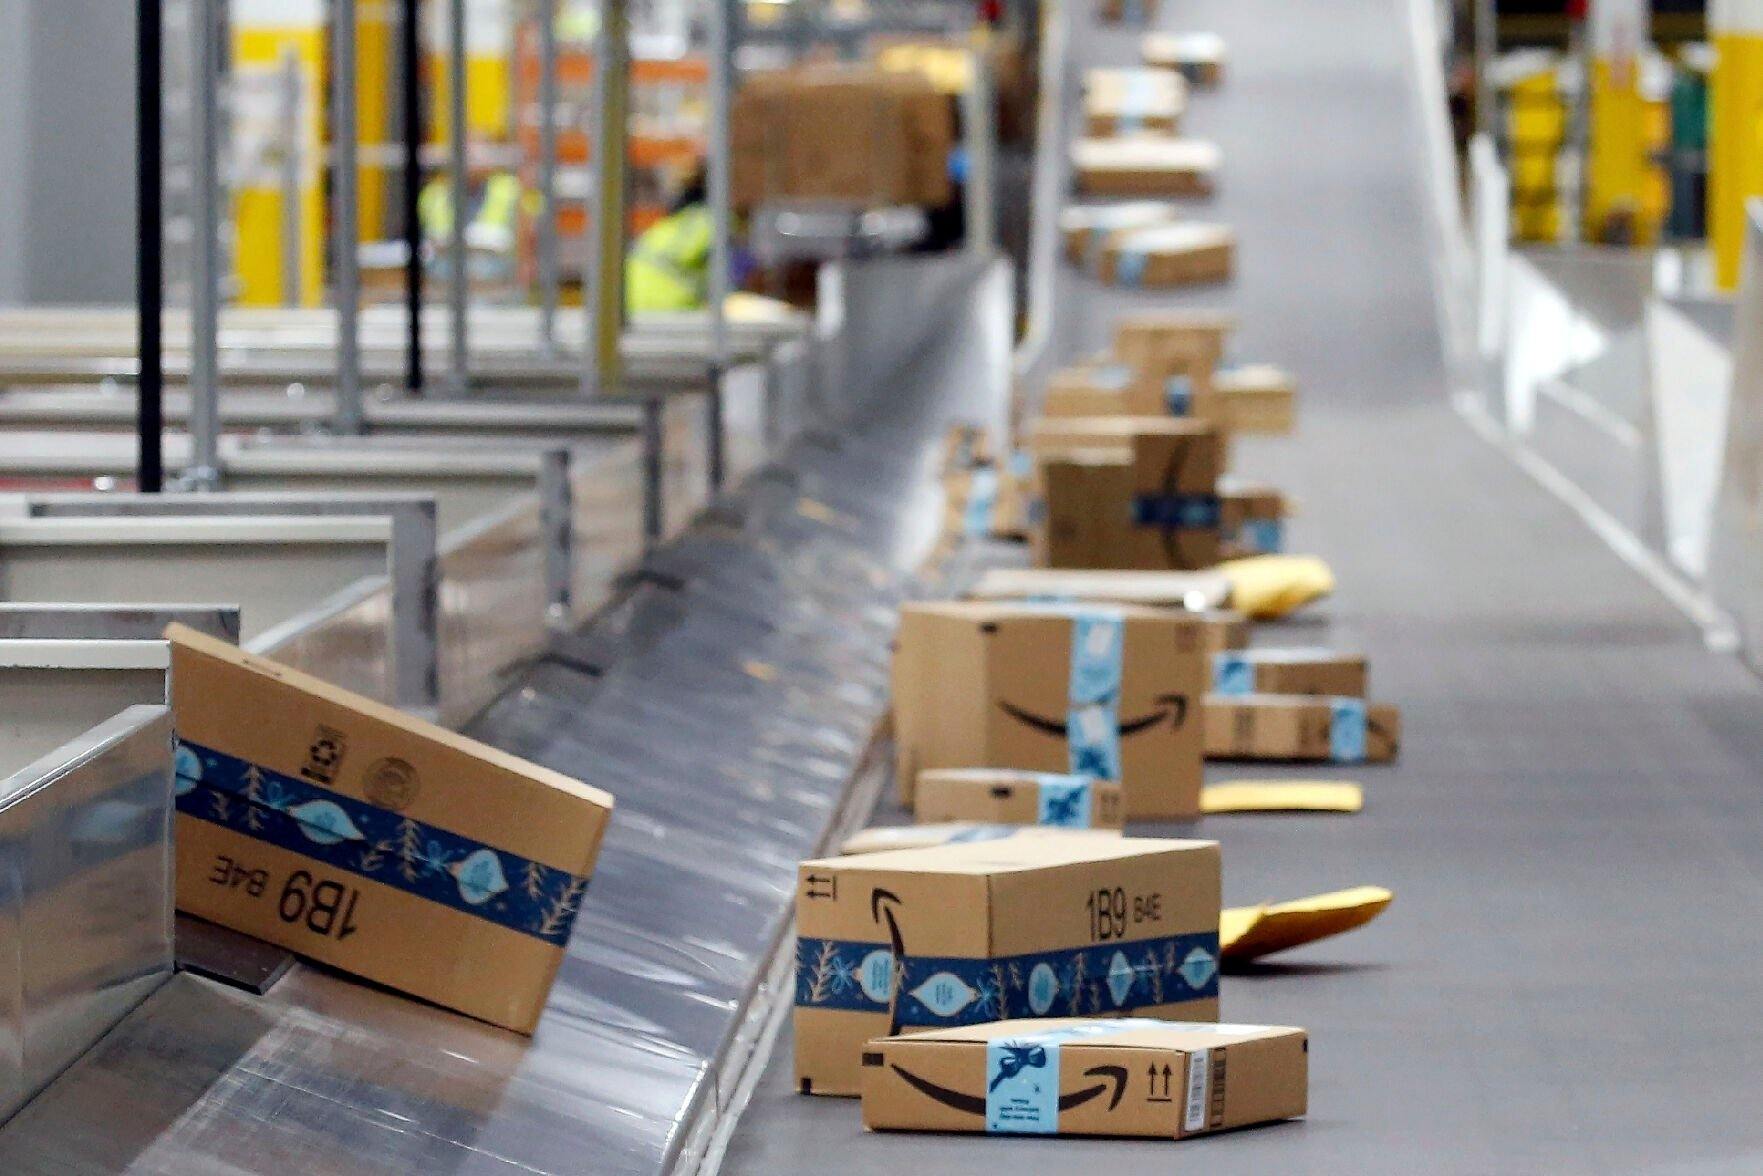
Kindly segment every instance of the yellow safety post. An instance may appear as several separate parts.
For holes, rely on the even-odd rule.
[[[1640,82],[1640,54],[1648,34],[1647,0],[1592,0],[1589,15],[1591,58],[1588,159],[1583,235],[1591,241],[1639,242],[1647,235],[1641,222],[1648,167],[1646,112]]]
[[[1557,181],[1558,159],[1566,133],[1565,105],[1559,91],[1557,70],[1544,67],[1522,73],[1508,87],[1508,140],[1510,144],[1511,188],[1513,231],[1518,240],[1533,242],[1557,241],[1561,233],[1561,194]]]
[[[1714,255],[1717,285],[1729,291],[1737,287],[1745,225],[1744,203],[1749,197],[1763,193],[1763,165],[1757,143],[1758,118],[1763,114],[1763,0],[1709,0],[1708,19],[1714,50],[1714,65],[1710,80],[1708,227]]]
[[[321,0],[235,0],[231,14],[234,105],[233,130],[238,165],[232,210],[236,244],[237,301],[243,305],[282,305],[291,291],[302,305],[315,305],[321,296],[325,208],[319,176],[323,156],[319,113],[323,102],[326,4]],[[293,146],[295,209],[286,208],[285,151]],[[293,69],[293,142],[289,144],[285,78]],[[291,259],[298,275],[283,273]],[[284,240],[292,225],[296,240]]]
[[[363,162],[358,169],[357,196],[360,240],[375,241],[385,236],[389,222],[387,203],[391,180],[393,145],[390,141],[396,81],[394,43],[397,15],[393,0],[363,0],[357,4],[357,68],[356,109]]]
[[[511,0],[466,0],[466,127],[473,138],[494,142],[506,141],[512,134],[512,110],[514,35],[516,16]],[[449,85],[446,64],[448,49],[444,32],[437,24],[431,28],[428,78],[432,94],[431,142],[448,142]]]

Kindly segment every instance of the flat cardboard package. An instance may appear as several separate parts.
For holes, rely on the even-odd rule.
[[[1164,396],[1159,383],[1141,378],[1127,365],[1115,363],[1082,363],[1056,370],[1048,379],[1040,411],[1047,417],[1155,416],[1165,412]]]
[[[1304,1029],[1129,1018],[1113,1021],[1089,1019],[1018,1020],[879,1039],[863,1051],[863,1106],[864,1124],[871,1129],[1029,1135],[1107,1136],[1175,1139],[1302,1116],[1307,1111],[1308,1041]]]
[[[1312,695],[1365,698],[1368,691],[1368,661],[1364,655],[1312,648],[1263,648],[1219,652],[1213,656],[1212,693],[1220,695]]]
[[[614,802],[604,792],[175,624],[166,633],[172,645],[174,715],[177,734],[177,907],[400,991],[516,1031],[530,1033],[539,1019],[590,877]]]
[[[1080,570],[1033,568],[988,568],[966,593],[972,599],[1082,601],[1181,608],[1195,612],[1222,607],[1229,600],[1230,580],[1221,573],[1209,571],[1181,572]]]
[[[1172,223],[1180,219],[1180,213],[1176,205],[1166,201],[1130,201],[1115,203],[1078,205],[1068,206],[1060,211],[1059,224],[1067,257],[1074,265],[1091,266],[1107,235],[1115,232]]]
[[[1226,45],[1224,39],[1216,33],[1200,32],[1178,33],[1157,32],[1146,34],[1141,41],[1141,56],[1147,66],[1174,70],[1193,85],[1211,87],[1221,83],[1226,65]]]
[[[1216,482],[1223,458],[1219,434],[1206,423],[1178,418],[1116,417],[1038,420],[1029,445],[1042,455],[1039,480],[1044,499],[1043,524],[1036,531],[1033,551],[1038,562],[1052,568],[1183,570],[1209,568],[1219,561],[1220,511]]]
[[[949,845],[803,862],[799,869],[794,1023],[797,1089],[806,1094],[858,1095],[865,1044],[874,1038],[1020,1017],[1152,1015],[1207,1021],[1217,1019],[1220,858],[1216,842],[1125,838],[1110,834],[1068,832],[1062,835]]]
[[[1368,703],[1362,698],[1255,694],[1236,695],[1208,694],[1204,709],[1206,754],[1209,759],[1357,763],[1389,762],[1398,755],[1400,740],[1400,716],[1396,706]]]
[[[1035,772],[1017,769],[973,768],[969,769],[932,769],[919,772],[915,785],[914,812],[918,824],[969,821],[1082,829],[1123,827],[1125,817],[1122,790],[1118,783],[1080,774]]]
[[[1052,826],[1020,825],[973,821],[952,821],[935,823],[869,827],[853,834],[840,843],[839,852],[844,855],[857,855],[911,848],[925,848],[949,844],[1003,840],[1022,837],[1084,835],[1103,833],[1120,835],[1122,830],[1077,830]]]
[[[1221,558],[1230,559],[1281,553],[1284,549],[1284,524],[1289,512],[1289,506],[1282,492],[1270,486],[1227,478],[1221,479],[1219,488],[1220,508]]]
[[[903,607],[892,666],[897,785],[904,805],[912,807],[917,773],[934,768],[1004,767],[1053,772],[1080,772],[1122,783],[1129,818],[1187,818],[1198,814],[1202,762],[1199,703],[1211,674],[1204,654],[1206,623],[1180,610],[1123,606],[1013,602],[912,602]]]
[[[1161,387],[1173,376],[1186,376],[1191,392],[1206,392],[1211,388],[1213,374],[1223,360],[1229,336],[1236,328],[1235,317],[1220,311],[1199,310],[1167,310],[1129,314],[1116,320],[1112,350],[1117,359]]]
[[[1187,84],[1179,74],[1166,70],[1139,67],[1135,68],[1093,68],[1085,71],[1083,103],[1088,135],[1107,136],[1152,131],[1172,135],[1177,131],[1186,106]]]
[[[1291,432],[1295,425],[1297,392],[1295,381],[1287,372],[1271,364],[1250,364],[1219,369],[1213,373],[1209,389],[1194,388],[1191,411],[1194,416],[1210,421],[1226,433],[1283,434]]]
[[[1146,134],[1080,139],[1071,148],[1071,163],[1078,191],[1085,196],[1163,196],[1174,197],[1207,196],[1213,193],[1222,158],[1220,148],[1210,141]]]
[[[1096,262],[1098,277],[1105,282],[1126,287],[1171,287],[1227,281],[1233,274],[1236,243],[1235,233],[1227,226],[1192,221],[1119,231],[1106,236]]]

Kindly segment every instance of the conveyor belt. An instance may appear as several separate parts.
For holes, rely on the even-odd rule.
[[[1733,661],[1702,649],[1692,628],[1568,513],[1465,427],[1447,406],[1423,233],[1421,179],[1401,0],[1165,0],[1164,28],[1219,30],[1232,51],[1225,88],[1196,95],[1189,126],[1224,145],[1223,192],[1207,209],[1239,230],[1239,282],[1224,297],[1183,297],[1241,311],[1241,355],[1289,365],[1304,385],[1299,436],[1239,446],[1238,468],[1289,486],[1303,501],[1291,540],[1332,560],[1343,587],[1316,620],[1262,630],[1258,642],[1359,644],[1372,654],[1374,693],[1405,707],[1404,760],[1352,774],[1367,783],[1367,810],[1356,817],[1210,818],[1200,831],[1224,841],[1226,902],[1245,903],[1373,882],[1393,888],[1397,902],[1377,925],[1226,979],[1222,1007],[1229,1020],[1301,1024],[1313,1031],[1309,1120],[1174,1145],[863,1134],[855,1104],[793,1095],[787,1032],[733,1144],[725,1171],[740,1174],[1043,1173],[1182,1170],[1220,1173],[1755,1172],[1763,1169],[1763,1121],[1755,1114],[1763,951],[1753,926],[1763,873],[1756,809],[1763,750],[1763,688]],[[1100,347],[1112,313],[1144,297],[1111,295],[1065,274],[1057,355]],[[1085,32],[1078,50],[1094,62],[1126,63],[1136,42],[1122,33]]]

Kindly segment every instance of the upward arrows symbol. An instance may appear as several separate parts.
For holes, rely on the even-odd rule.
[[[1162,1069],[1163,1088],[1162,1093],[1167,1097],[1170,1093],[1170,1087],[1172,1076],[1172,1067],[1166,1062]]]

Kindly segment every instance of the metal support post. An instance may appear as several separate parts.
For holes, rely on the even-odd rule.
[[[665,518],[664,483],[665,451],[664,419],[665,401],[661,396],[649,395],[642,400],[642,457],[643,491],[642,516],[645,548],[652,548],[660,543],[664,532]]]
[[[163,489],[163,366],[162,343],[163,284],[163,199],[162,68],[163,34],[161,0],[136,0],[137,73],[136,77],[137,165],[136,171],[137,247],[136,251],[138,383],[137,424],[137,487],[153,494]]]
[[[451,315],[451,359],[450,392],[461,397],[468,392],[470,383],[467,302],[469,280],[466,234],[467,227],[468,195],[466,104],[466,62],[467,58],[465,0],[448,0],[449,48],[449,141],[451,214],[449,303]]]
[[[400,34],[402,154],[402,228],[406,251],[405,267],[406,337],[406,386],[412,395],[421,395],[425,381],[421,319],[422,315],[424,274],[423,237],[420,214],[422,125],[420,95],[422,65],[419,0],[402,0]]]
[[[726,379],[730,364],[729,337],[726,308],[729,292],[732,259],[731,128],[731,115],[734,74],[733,56],[735,0],[713,0],[709,45],[710,93],[710,135],[706,192],[712,219],[712,242],[707,290],[711,331],[711,355],[708,386],[706,457],[709,493],[713,497],[721,492],[725,483],[726,435],[723,410]]]
[[[334,428],[340,434],[359,434],[365,428],[359,347],[360,305],[358,186],[358,140],[355,0],[332,0],[332,53],[333,231],[335,278],[335,299],[338,328]]]
[[[572,626],[573,616],[573,489],[570,477],[570,452],[562,447],[543,453],[539,484],[541,533],[545,559],[544,563],[548,622],[553,629],[563,630]]]
[[[593,294],[587,315],[588,330],[582,389],[584,395],[618,391],[623,383],[621,343],[625,318],[624,263],[628,172],[626,155],[629,94],[628,0],[603,0],[596,56],[596,93],[593,144],[596,192],[593,220]]]
[[[994,190],[996,167],[995,103],[990,67],[990,31],[982,26],[974,30],[970,43],[970,79],[963,95],[964,143],[967,165],[964,187],[964,211],[966,246],[970,255],[986,257],[994,251],[996,242]]]
[[[282,299],[285,306],[296,307],[302,303],[301,198],[302,145],[301,92],[301,67],[297,53],[289,49],[282,58],[278,92],[279,106],[278,118],[282,140],[279,173],[281,225],[280,230]]]
[[[558,49],[556,33],[558,0],[537,0],[539,66],[540,70],[538,98],[539,138],[539,192],[541,203],[538,219],[536,244],[539,292],[539,330],[541,351],[548,357],[555,357],[558,351],[555,325],[560,286],[558,249],[557,174]]]
[[[193,79],[191,98],[192,140],[192,255],[190,391],[191,411],[189,426],[193,451],[187,477],[196,486],[213,487],[219,481],[218,328],[220,269],[218,229],[220,190],[218,162],[219,106],[219,0],[195,0],[191,16]]]

